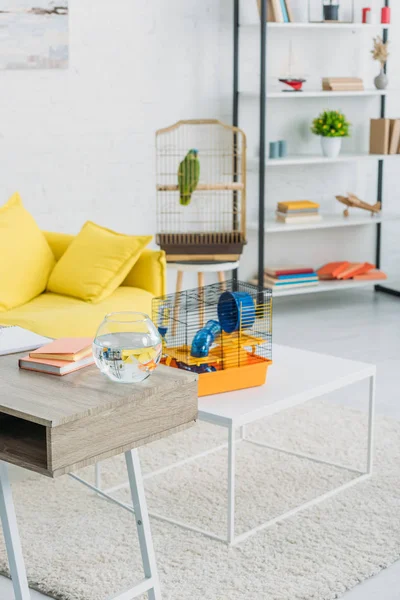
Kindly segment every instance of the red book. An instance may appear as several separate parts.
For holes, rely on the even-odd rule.
[[[337,278],[341,280],[347,280],[352,278],[357,275],[363,275],[372,270],[375,269],[375,266],[369,263],[350,263],[350,265],[343,271],[339,274]]]
[[[271,268],[265,268],[265,274],[274,277],[282,276],[286,275],[309,274],[314,273],[314,268],[290,267],[285,268],[279,268],[275,269]]]
[[[332,280],[337,279],[341,272],[343,272],[348,267],[350,263],[346,261],[336,262],[328,263],[322,266],[317,272],[319,279],[324,280]]]

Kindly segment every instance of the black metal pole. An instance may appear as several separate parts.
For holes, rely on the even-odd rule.
[[[378,222],[377,227],[376,252],[376,265],[379,269],[381,265],[381,254],[382,232],[382,224]],[[380,160],[378,170],[378,199],[383,205],[383,186],[384,164],[382,160]],[[382,292],[396,297],[400,297],[400,291],[398,290],[392,289],[382,285],[375,285],[375,291]],[[382,95],[381,102],[381,118],[385,118],[386,114],[386,97]],[[387,28],[383,30],[382,40],[386,43],[389,38]],[[385,0],[384,4],[385,8],[390,6],[389,0]],[[387,73],[387,66],[385,63],[384,68],[384,72]]]
[[[234,15],[233,38],[233,124],[236,128],[239,123],[239,29],[240,25],[239,18],[239,0],[234,0]],[[237,193],[233,191],[233,228],[236,233],[237,230]],[[234,180],[237,181],[237,168],[238,164],[237,157],[237,136],[235,133],[234,138],[234,157],[233,162]],[[232,274],[234,289],[237,287],[238,275],[238,271],[236,268]]]
[[[263,291],[264,285],[264,275],[265,225],[265,173],[266,151],[266,77],[267,41],[267,0],[261,0],[260,54],[260,101],[259,146],[259,212],[258,216],[259,220],[258,227],[258,281],[259,289]]]

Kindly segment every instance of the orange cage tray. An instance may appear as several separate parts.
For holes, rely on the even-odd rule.
[[[273,362],[269,360],[262,360],[264,361],[251,364],[245,366],[235,367],[217,371],[212,373],[199,374],[198,393],[199,397],[259,386],[263,385],[266,381],[268,368]]]

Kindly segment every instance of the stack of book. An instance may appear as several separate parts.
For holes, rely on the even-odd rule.
[[[19,367],[23,369],[62,376],[93,364],[94,360],[92,352],[93,338],[60,338],[32,352],[19,360]]]
[[[320,206],[318,203],[313,202],[306,200],[301,201],[277,202],[276,221],[282,223],[292,224],[316,222],[321,220],[322,218],[318,211]]]
[[[267,0],[267,20],[270,22],[294,22],[291,6],[291,0]],[[261,16],[261,0],[257,0],[257,2],[260,14]]]
[[[287,267],[273,268],[267,267],[264,271],[264,286],[273,288],[274,289],[289,289],[301,287],[305,287],[318,285],[319,280],[317,274],[312,267]]]
[[[347,261],[341,261],[327,264],[318,269],[317,273],[320,280],[347,280],[351,279],[358,280],[383,280],[387,279],[387,275],[383,272],[375,268],[375,266],[369,263],[351,263]]]
[[[362,78],[352,77],[329,77],[322,79],[322,89],[325,91],[338,91],[342,92],[351,91],[364,91],[364,86]]]
[[[389,119],[383,118],[381,119],[371,119],[370,132],[370,154],[400,154],[400,119]]]

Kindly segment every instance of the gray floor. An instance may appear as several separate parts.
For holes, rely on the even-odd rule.
[[[279,343],[377,364],[378,368],[377,395],[377,412],[400,420],[399,384],[400,360],[400,300],[370,291],[360,292],[349,291],[342,294],[319,294],[276,300],[274,306],[274,341]],[[400,596],[398,586],[400,578],[400,561],[377,576],[361,584],[342,598],[346,600],[398,600]],[[14,600],[10,582],[0,577],[0,600]],[[366,399],[355,395],[351,399],[351,405],[361,405]],[[39,600],[46,597],[33,591],[31,600]],[[350,403],[347,397],[338,397],[338,401]]]

